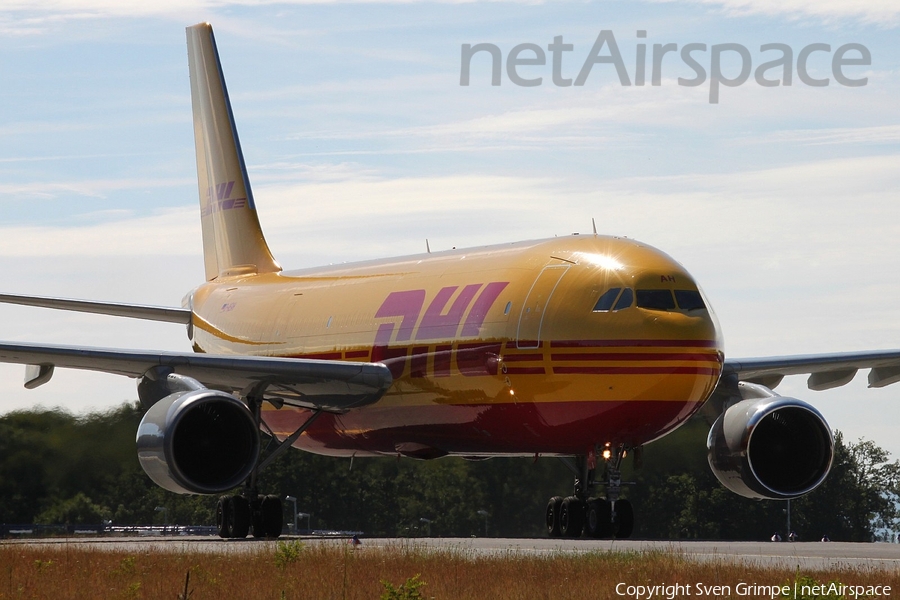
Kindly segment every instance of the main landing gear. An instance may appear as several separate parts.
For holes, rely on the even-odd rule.
[[[280,497],[273,495],[263,495],[258,493],[257,484],[259,473],[291,446],[300,436],[320,415],[322,411],[315,411],[294,433],[283,441],[263,460],[258,460],[240,494],[226,495],[219,498],[216,509],[216,525],[219,536],[226,539],[245,538],[249,534],[257,538],[278,538],[281,534],[283,526],[283,509]],[[247,401],[257,425],[265,427],[273,440],[276,440],[275,435],[261,419],[262,388],[257,393],[248,396]]]
[[[576,474],[574,495],[567,497],[556,496],[549,500],[546,511],[546,527],[550,537],[561,537],[576,538],[584,535],[595,538],[628,538],[632,534],[634,523],[634,515],[631,503],[626,499],[620,499],[621,485],[620,464],[626,453],[624,445],[616,448],[603,448],[602,455],[606,464],[605,482],[595,482],[596,456],[594,450],[586,456],[578,456],[575,460],[563,459],[564,463]],[[592,488],[603,485],[607,491],[605,498],[591,496]]]
[[[219,536],[223,538],[245,538],[248,534],[260,538],[276,538],[280,536],[283,525],[283,513],[281,500],[277,495],[258,495],[250,501],[245,495],[227,495],[219,498],[216,510],[216,523]]]

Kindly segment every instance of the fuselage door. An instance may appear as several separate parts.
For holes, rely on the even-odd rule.
[[[545,267],[538,276],[529,291],[521,310],[517,332],[517,348],[537,348],[540,344],[541,330],[547,306],[559,282],[570,266],[566,264],[553,264]]]

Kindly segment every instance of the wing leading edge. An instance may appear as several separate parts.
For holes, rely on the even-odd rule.
[[[770,388],[777,386],[786,375],[809,374],[807,385],[811,390],[820,391],[843,386],[852,380],[860,369],[870,369],[868,377],[868,386],[872,388],[880,388],[900,381],[900,350],[883,350],[858,352],[737,359],[725,359],[722,377],[732,376],[741,381],[758,383]]]
[[[53,367],[99,371],[139,378],[155,369],[163,369],[193,378],[212,389],[225,389],[240,393],[264,386],[266,399],[276,399],[289,405],[338,413],[374,403],[385,393],[392,383],[392,377],[388,368],[382,364],[248,356],[225,356],[189,353],[137,351],[70,346],[0,343],[0,362],[30,365],[25,386],[34,387],[49,380]]]

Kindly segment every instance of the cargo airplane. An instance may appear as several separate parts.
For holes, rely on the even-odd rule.
[[[285,272],[270,253],[260,225],[210,24],[187,27],[187,36],[206,281],[187,294],[180,309],[7,294],[0,297],[5,302],[185,324],[193,352],[162,352],[0,343],[0,361],[26,364],[26,388],[48,383],[56,367],[102,371],[136,378],[139,399],[146,411],[136,436],[140,463],[154,482],[170,491],[191,494],[220,494],[216,521],[221,537],[278,536],[283,526],[280,498],[259,493],[256,475],[290,446],[331,457],[404,456],[412,458],[526,456],[557,456],[574,473],[574,489],[548,501],[545,526],[550,536],[629,537],[635,524],[632,506],[621,494],[621,462],[684,423],[705,404],[713,415],[708,441],[709,464],[723,485],[750,498],[789,499],[808,493],[825,479],[833,458],[833,437],[824,417],[810,404],[772,391],[785,375],[809,374],[809,388],[819,390],[847,384],[861,368],[870,369],[869,385],[879,387],[900,381],[900,350],[737,360],[726,358],[720,329],[707,298],[685,268],[663,252],[637,241],[593,233]],[[260,458],[261,430],[277,438],[278,446],[264,460]]]

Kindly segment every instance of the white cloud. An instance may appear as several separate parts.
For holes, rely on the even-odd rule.
[[[119,179],[73,180],[56,182],[0,183],[0,194],[5,195],[7,201],[12,199],[47,198],[69,197],[73,195],[96,198],[104,198],[112,192],[126,190],[143,190],[164,188],[188,184],[194,181],[185,179],[150,178],[144,179],[125,178]]]
[[[384,4],[385,0],[132,0],[125,2],[114,0],[43,0],[37,3],[27,0],[5,0],[0,6],[0,12],[27,15],[22,18],[0,21],[0,32],[20,35],[43,34],[61,20],[76,19],[90,19],[100,17],[124,17],[128,18],[152,16],[177,16],[182,19],[187,15],[194,15],[193,19],[200,21],[213,11],[243,7],[247,8],[273,6],[332,4]],[[471,3],[475,0],[387,0],[390,4],[433,3]],[[531,4],[538,4],[540,0],[502,0],[509,2]],[[244,32],[254,37],[254,32]],[[220,20],[225,21],[228,17],[222,16]]]
[[[884,125],[880,126],[786,130],[754,136],[753,141],[757,143],[793,143],[809,145],[864,144],[895,144],[900,142],[900,125]]]
[[[371,167],[345,163],[326,165],[278,163],[255,169],[255,196],[264,228],[275,252],[304,253],[314,247],[341,260],[353,260],[356,246],[347,247],[347,238],[389,246],[405,239],[404,226],[456,240],[452,245],[479,244],[508,241],[524,236],[544,237],[577,229],[595,215],[608,233],[641,236],[658,245],[726,245],[735,243],[733,233],[720,225],[734,219],[754,231],[753,240],[768,242],[783,240],[803,227],[805,244],[812,239],[873,239],[898,234],[900,219],[887,218],[897,210],[893,190],[900,188],[900,155],[889,155],[825,160],[756,170],[600,179],[582,175],[563,180],[556,176],[469,175],[388,177]],[[198,209],[192,204],[145,216],[121,208],[89,214],[80,220],[94,223],[51,226],[9,226],[0,228],[0,256],[188,255],[199,251]],[[834,245],[829,260],[841,261],[840,245]],[[785,244],[781,257],[803,244]],[[506,223],[498,231],[496,222]]]
[[[0,227],[0,257],[73,256],[88,256],[157,255],[166,256],[195,254],[200,248],[199,209],[192,208],[164,209],[151,216],[121,219],[118,212],[105,213],[105,222],[80,226],[14,226]]]
[[[721,7],[727,13],[733,16],[757,15],[776,16],[786,16],[791,18],[814,17],[823,19],[828,22],[839,22],[844,19],[857,19],[862,22],[887,27],[895,27],[900,19],[900,6],[895,0],[869,0],[865,1],[851,0],[685,0],[690,3]]]

